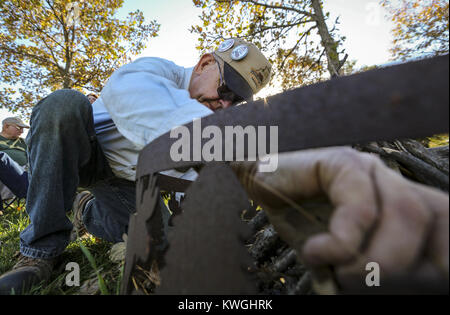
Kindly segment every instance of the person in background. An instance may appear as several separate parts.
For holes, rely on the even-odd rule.
[[[0,133],[0,209],[3,205],[3,200],[11,199],[15,197],[25,198],[27,193],[28,185],[27,158],[27,146],[24,140],[21,136],[24,128],[30,128],[18,117],[7,117],[2,122],[2,130]]]
[[[92,93],[91,93],[87,95],[87,99],[88,98],[90,103],[93,104],[98,98],[98,96],[96,94]]]

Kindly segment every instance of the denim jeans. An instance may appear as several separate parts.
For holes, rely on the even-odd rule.
[[[28,185],[28,173],[21,168],[8,154],[4,152],[0,152],[0,184],[4,184],[14,195],[20,198],[25,198],[27,193]],[[0,195],[0,211],[2,207],[2,201]]]
[[[135,210],[135,183],[114,177],[95,135],[91,104],[85,96],[77,91],[64,89],[56,91],[40,101],[33,109],[30,122],[31,127],[26,139],[28,147],[30,170],[29,186],[26,206],[31,222],[20,235],[20,250],[23,255],[35,258],[51,258],[60,255],[69,243],[72,224],[66,214],[71,208],[78,187],[86,187],[95,197],[84,210],[83,220],[88,231],[92,234],[111,242],[118,242],[122,240],[122,235],[127,232],[129,217]]]

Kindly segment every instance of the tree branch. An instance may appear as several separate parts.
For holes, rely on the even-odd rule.
[[[50,39],[57,45],[64,49],[64,47],[55,39],[38,26],[30,19],[27,19],[27,21],[31,26],[33,28],[37,31],[43,34]],[[27,12],[26,12],[19,7],[16,7],[16,10],[17,9],[23,13],[23,16],[27,16]],[[20,20],[23,18],[19,15],[16,15],[14,11],[10,13],[14,15],[13,16]]]
[[[286,24],[274,26],[262,28],[258,30],[253,32],[253,34],[263,33],[263,32],[274,29],[285,28],[289,27],[291,28],[298,25],[305,24],[311,22],[315,22],[315,20],[308,20],[304,21],[297,22],[290,24]]]
[[[378,154],[384,157],[392,158],[407,167],[419,181],[425,184],[434,186],[439,188],[445,191],[449,191],[449,180],[448,175],[442,172],[435,167],[414,156],[408,152],[402,152],[388,148],[378,148],[370,144],[361,147],[366,151]]]
[[[53,66],[59,69],[62,69],[59,65],[54,63],[46,58],[28,53],[23,51],[19,49],[14,49],[4,45],[0,46],[0,50],[6,51],[11,54],[16,56],[19,55],[32,59],[39,61],[42,64],[48,64]]]
[[[286,54],[280,66],[280,68],[283,68],[284,66],[284,64],[287,59],[293,52],[298,46],[299,44],[308,33],[312,30],[317,27],[315,24],[314,26],[310,28],[305,32],[304,33],[296,43],[293,48],[292,47],[287,55]]]
[[[252,3],[252,4],[268,8],[285,10],[290,11],[296,12],[296,13],[305,15],[315,19],[316,17],[315,15],[307,11],[301,10],[295,8],[284,6],[268,5],[270,4],[261,3],[257,1],[253,0],[241,0],[238,2],[245,3]],[[231,0],[216,0],[216,2],[221,3],[230,3],[233,1]]]

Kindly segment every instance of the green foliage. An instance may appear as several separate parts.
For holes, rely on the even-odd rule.
[[[0,106],[15,111],[27,113],[36,102],[50,92],[62,88],[69,88],[99,92],[106,79],[121,65],[128,62],[131,56],[140,53],[145,47],[149,38],[157,36],[159,25],[155,21],[145,24],[144,16],[140,10],[129,13],[125,21],[113,17],[122,4],[124,0],[93,0],[83,1],[61,0],[0,0],[0,81]]]
[[[20,233],[29,223],[28,215],[23,211],[23,207],[18,209],[19,205],[16,203],[1,211],[0,212],[0,275],[11,269],[15,263],[15,262],[12,258],[19,249],[19,241]]]
[[[191,31],[199,35],[197,48],[203,53],[215,49],[220,43],[223,38],[238,37],[243,38],[259,46],[274,66],[275,74],[272,78],[271,85],[280,85],[284,89],[312,83],[322,80],[327,70],[327,64],[331,60],[339,64],[339,46],[345,38],[333,39],[335,29],[328,31],[326,24],[329,14],[322,14],[321,1],[315,0],[289,0],[267,1],[243,0],[239,1],[229,0],[193,0],[194,5],[203,9],[201,16],[202,24],[192,26]]]
[[[449,135],[447,134],[443,134],[439,135],[435,135],[431,137],[427,138],[428,142],[428,147],[430,147],[430,148],[442,146],[449,145]]]
[[[104,280],[97,266],[94,258],[86,246],[84,246],[80,241],[80,248],[81,250],[87,258],[90,264],[94,270],[97,276],[99,284],[100,291],[102,295],[109,295],[109,293]]]
[[[393,47],[391,51],[393,58],[403,60],[420,57],[426,57],[445,54],[449,52],[449,0],[404,0],[398,1],[384,0],[380,2],[389,12],[394,23],[393,36],[394,36]]]
[[[119,294],[123,270],[123,262],[114,262],[110,260],[109,253],[112,244],[105,241],[101,241],[93,237],[89,237],[70,243],[61,257],[61,264],[57,267],[51,278],[49,283],[37,285],[27,294],[38,295],[66,295],[89,294]],[[0,275],[10,270],[17,261],[19,246],[20,233],[29,223],[29,218],[23,207],[16,203],[0,213]],[[68,262],[75,262],[79,264],[80,268],[80,287],[74,286],[69,288],[66,284],[66,279],[67,273],[64,267]]]

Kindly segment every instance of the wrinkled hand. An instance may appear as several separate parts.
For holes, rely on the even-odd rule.
[[[368,262],[377,262],[380,267],[381,279],[407,273],[421,274],[432,279],[439,277],[448,280],[449,262],[449,195],[409,181],[388,168],[375,156],[342,147],[335,147],[280,154],[278,168],[274,173],[258,173],[256,163],[236,162],[232,166],[251,197],[264,206],[269,217],[281,218],[280,213],[287,203],[265,188],[270,187],[286,197],[296,202],[321,195],[326,195],[335,209],[328,226],[328,231],[310,237],[301,249],[301,257],[304,263],[313,267],[329,265],[334,266],[339,280],[351,276],[368,274],[365,268]],[[294,241],[287,231],[285,240],[292,246]],[[282,228],[287,224],[279,222],[273,226]],[[251,173],[250,178],[244,175]]]

